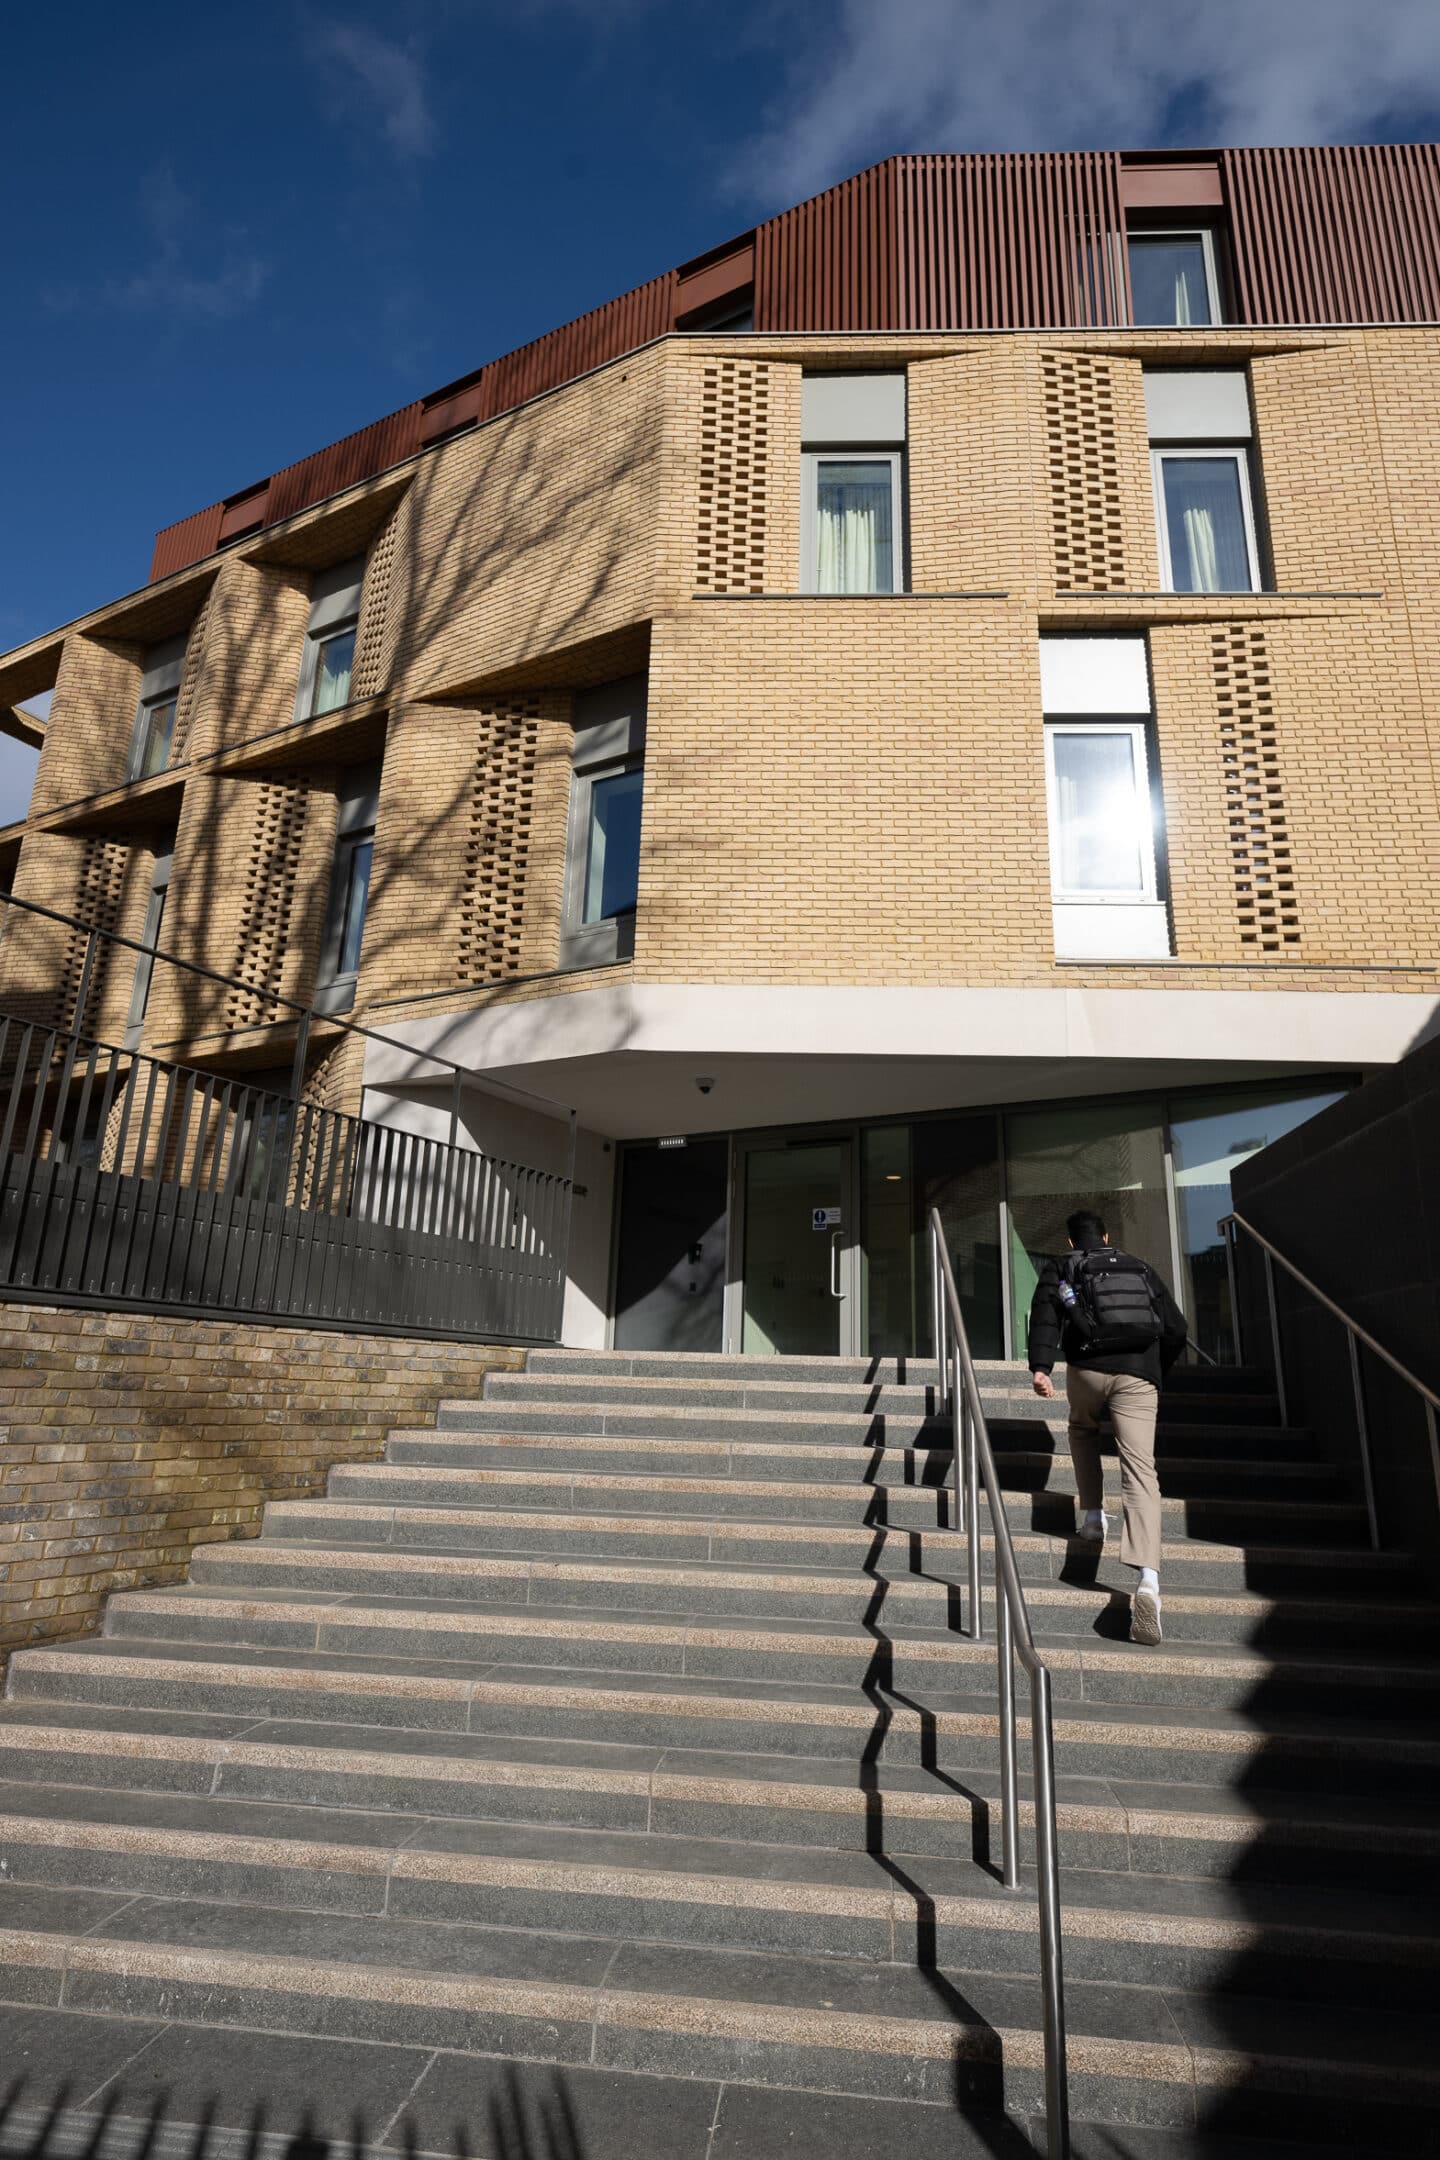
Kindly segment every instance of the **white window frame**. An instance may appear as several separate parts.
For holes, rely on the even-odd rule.
[[[1163,467],[1167,458],[1228,460],[1238,466],[1242,515],[1251,583],[1245,590],[1256,593],[1262,590],[1257,532],[1253,500],[1250,445],[1245,443],[1224,444],[1171,442],[1151,446],[1152,486],[1162,587],[1167,592],[1177,592],[1169,540]]]
[[[605,965],[633,957],[637,908],[591,922],[584,921],[585,888],[588,874],[592,794],[595,783],[633,771],[642,773],[642,844],[643,848],[645,750],[647,726],[647,685],[643,678],[627,678],[577,696],[561,925],[560,966],[566,970]]]
[[[1173,227],[1145,227],[1127,230],[1125,234],[1127,282],[1130,267],[1128,251],[1132,245],[1155,241],[1199,240],[1202,247],[1209,313],[1209,323],[1188,325],[1170,324],[1154,325],[1142,324],[1136,319],[1135,327],[1147,327],[1203,330],[1224,325],[1224,317],[1213,226],[1205,225]]]
[[[186,654],[186,639],[182,635],[150,650],[142,677],[141,690],[125,771],[125,782],[132,783],[144,778],[155,778],[168,769],[173,751],[180,688],[183,680]],[[163,761],[154,774],[144,775],[141,770],[154,716],[168,705],[174,707]]]
[[[1113,719],[1048,718],[1044,721],[1047,805],[1052,903],[1058,906],[1092,906],[1133,907],[1158,905],[1159,898],[1156,860],[1154,802],[1146,721],[1119,716]],[[1092,889],[1070,890],[1063,884],[1059,785],[1054,753],[1055,739],[1062,734],[1075,736],[1124,735],[1132,741],[1136,790],[1143,804],[1145,837],[1141,862],[1142,886],[1107,892]]]
[[[336,840],[312,1005],[317,1012],[336,1013],[349,1010],[355,1002],[360,965],[363,960],[363,937],[374,889],[374,844],[381,773],[379,762],[352,769],[337,789],[338,805]],[[340,958],[356,852],[368,843],[372,850],[365,909],[362,919],[361,948],[354,968],[341,973]]]
[[[842,443],[831,446],[804,447],[802,454],[801,585],[805,594],[818,595],[817,537],[818,515],[818,469],[821,462],[832,462],[888,464],[891,472],[892,520],[892,584],[888,592],[893,595],[907,591],[907,553],[905,538],[904,450],[861,444]],[[873,594],[819,595],[837,598],[860,598],[877,596]]]

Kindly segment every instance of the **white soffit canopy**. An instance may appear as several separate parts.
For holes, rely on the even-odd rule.
[[[1151,712],[1146,644],[1142,636],[1110,637],[1042,636],[1039,641],[1043,713],[1048,717],[1081,716],[1147,716]]]

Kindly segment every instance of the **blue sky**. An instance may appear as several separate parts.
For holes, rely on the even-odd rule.
[[[7,214],[0,226],[8,309],[0,532],[0,649],[144,582],[155,530],[891,150],[1395,137],[1433,134],[1440,105],[1440,7],[1435,0],[1149,0],[896,0],[733,0],[725,10],[659,0],[391,0],[255,0],[247,5],[80,5],[12,14],[7,29],[7,141]]]

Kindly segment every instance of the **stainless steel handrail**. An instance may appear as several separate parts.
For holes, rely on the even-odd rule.
[[[1071,2160],[1064,2007],[1051,1677],[1035,1646],[979,1388],[939,1211],[931,1208],[933,1330],[939,1379],[937,1407],[952,1417],[957,1526],[966,1538],[970,1638],[983,1640],[978,1487],[983,1477],[995,1546],[1002,1825],[1002,1872],[1006,1889],[1019,1889],[1018,1738],[1013,1667],[1017,1655],[1029,1676],[1044,2038],[1047,2149],[1049,2160]]]
[[[1371,1544],[1377,1551],[1381,1543],[1367,1412],[1359,1350],[1362,1345],[1389,1367],[1418,1394],[1424,1405],[1428,1439],[1440,1496],[1440,1427],[1437,1423],[1440,1395],[1415,1375],[1243,1216],[1233,1210],[1216,1224],[1225,1239],[1237,1364],[1241,1361],[1241,1324],[1236,1280],[1234,1232],[1241,1229],[1262,1252],[1274,1376],[1282,1425],[1288,1421],[1288,1393],[1274,1277],[1276,1263],[1345,1329]]]

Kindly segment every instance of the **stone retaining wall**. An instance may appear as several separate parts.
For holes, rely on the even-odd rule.
[[[430,1423],[442,1397],[479,1395],[486,1371],[521,1367],[522,1349],[0,1303],[0,1671],[13,1647],[93,1632],[110,1591],[181,1581],[195,1545],[255,1534],[265,1501],[318,1493],[333,1462],[379,1458],[391,1427]]]

